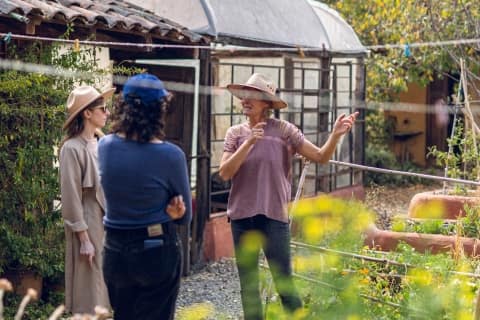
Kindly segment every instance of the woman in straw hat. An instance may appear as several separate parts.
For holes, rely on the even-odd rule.
[[[64,221],[66,239],[65,266],[65,306],[67,312],[94,314],[95,306],[109,307],[108,294],[103,280],[101,252],[104,234],[102,220],[105,208],[104,194],[100,184],[97,163],[97,140],[96,136],[105,123],[110,113],[106,107],[106,102],[115,93],[113,88],[101,93],[91,86],[80,86],[71,92],[67,101],[67,111],[68,115],[63,127],[66,134],[61,146],[59,159],[60,165],[60,180],[62,207],[62,214]]]
[[[231,226],[235,247],[236,261],[240,279],[242,303],[245,319],[263,319],[262,305],[259,292],[258,260],[260,245],[251,247],[252,241],[260,243],[270,266],[275,285],[279,293],[283,305],[288,311],[293,312],[302,307],[302,302],[293,284],[291,267],[289,219],[285,209],[291,194],[291,158],[296,152],[313,162],[326,163],[331,157],[341,136],[349,132],[355,121],[358,112],[348,116],[342,114],[337,118],[329,138],[322,147],[318,147],[306,139],[301,131],[294,125],[286,121],[270,118],[270,109],[281,109],[287,107],[287,103],[275,95],[276,86],[262,74],[255,73],[251,76],[245,84],[231,84],[226,87],[232,94],[241,100],[244,115],[248,118],[246,122],[229,128],[225,137],[224,150],[219,171],[221,178],[232,181],[227,211],[231,220]],[[248,235],[259,234],[260,238],[253,236]],[[239,244],[251,244],[243,247]]]

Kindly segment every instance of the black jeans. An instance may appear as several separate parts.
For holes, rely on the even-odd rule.
[[[242,303],[245,320],[256,320],[263,319],[263,312],[262,303],[259,290],[259,277],[258,264],[260,247],[262,248],[267,259],[276,288],[280,296],[283,305],[288,311],[292,312],[302,307],[302,302],[295,288],[292,277],[290,246],[290,232],[288,223],[285,223],[267,218],[265,215],[257,215],[250,218],[235,220],[231,220],[231,226],[235,247],[236,261],[240,279]],[[254,235],[256,232],[260,237]]]
[[[177,238],[173,223],[167,223],[164,228],[167,233],[163,235],[149,238],[146,229],[124,230],[107,228],[104,249],[103,273],[113,311],[115,320],[149,319],[153,320],[174,319],[175,305],[179,290],[181,273],[181,245]]]

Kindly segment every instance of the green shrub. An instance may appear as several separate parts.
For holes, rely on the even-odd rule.
[[[64,263],[64,232],[63,223],[58,205],[59,195],[57,147],[63,135],[61,127],[65,118],[65,102],[69,93],[78,82],[73,78],[54,76],[42,73],[29,73],[5,69],[0,72],[0,157],[0,183],[2,191],[0,195],[0,269],[0,275],[4,273],[24,270],[33,271],[45,279],[63,279]],[[95,50],[88,49],[81,51],[68,50],[61,54],[58,47],[34,43],[28,46],[14,48],[9,46],[7,59],[48,66],[53,70],[60,68],[96,72]],[[97,77],[91,75],[87,83],[93,83]]]
[[[396,170],[411,172],[415,172],[419,171],[419,167],[410,162],[400,163],[393,152],[388,148],[392,141],[394,126],[392,121],[385,118],[385,113],[381,110],[369,111],[366,116],[366,137],[365,164],[372,167]],[[366,185],[394,185],[398,186],[414,184],[421,182],[418,178],[399,175],[382,173],[371,171],[366,171],[365,176],[365,181]]]
[[[447,176],[451,178],[464,179],[472,181],[478,181],[480,174],[480,155],[479,153],[480,143],[473,133],[473,130],[466,130],[464,123],[461,119],[457,119],[455,125],[453,136],[447,139],[450,151],[444,151],[438,150],[436,146],[429,147],[427,156],[431,156],[435,158],[436,164],[447,171]],[[469,189],[473,189],[471,185],[459,184],[454,184],[452,189],[454,194],[466,195]]]
[[[461,225],[461,229],[463,233],[462,235],[466,237],[476,238],[479,239],[480,237],[480,207],[475,207],[465,206],[465,211],[466,215],[458,219],[458,223]]]
[[[416,172],[420,170],[415,164],[408,162],[401,164],[398,162],[393,152],[381,146],[375,145],[367,145],[365,152],[365,164],[372,167],[411,172]],[[395,174],[388,174],[371,171],[367,171],[365,174],[366,185],[370,186],[375,185],[391,185],[402,186],[424,182],[419,178]]]
[[[64,298],[62,294],[52,294],[46,299],[40,299],[36,301],[32,301],[26,306],[25,312],[22,318],[23,320],[27,320],[48,319],[49,317],[56,308],[63,303]],[[7,293],[4,300],[5,308],[5,319],[13,319],[21,302],[23,297],[11,293]]]
[[[360,204],[324,197],[300,200],[293,213],[302,240],[311,246],[296,246],[293,265],[299,290],[304,299],[306,308],[296,315],[285,315],[278,300],[268,310],[271,319],[467,319],[472,319],[478,283],[473,274],[479,267],[479,259],[470,259],[462,255],[421,253],[405,243],[399,243],[396,250],[392,252],[382,252],[363,247],[362,234],[373,221],[373,214]],[[425,223],[420,227],[429,232],[443,228],[442,221]],[[398,225],[400,230],[407,227]]]
[[[0,210],[2,214],[0,221],[0,273],[5,269],[18,269],[22,268],[33,269],[43,276],[50,276],[63,270],[63,230],[60,214],[54,207],[54,202],[58,196],[58,181],[57,168],[53,167],[56,160],[54,149],[61,136],[61,126],[64,119],[64,102],[66,98],[66,91],[55,89],[55,80],[44,75],[19,73],[15,71],[5,71],[0,73],[0,149],[0,182],[4,191],[0,195]]]

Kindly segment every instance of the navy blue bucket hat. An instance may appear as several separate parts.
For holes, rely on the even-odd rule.
[[[128,102],[128,100],[133,99],[139,99],[145,104],[149,104],[155,102],[159,102],[163,98],[168,96],[169,92],[165,88],[164,84],[159,78],[152,74],[144,73],[145,74],[140,74],[130,77],[125,83],[123,89],[122,95],[124,100]]]

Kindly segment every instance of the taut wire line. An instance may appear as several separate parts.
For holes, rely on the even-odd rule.
[[[439,181],[443,181],[462,184],[467,184],[471,185],[480,186],[480,182],[473,181],[453,178],[443,177],[425,174],[388,169],[372,167],[369,166],[350,163],[334,160],[330,160],[329,163],[334,165],[350,167],[367,171],[378,172],[388,174],[396,174],[401,175],[421,178]]]
[[[44,41],[63,43],[77,43],[85,45],[100,46],[132,47],[147,48],[158,48],[162,49],[166,48],[185,49],[200,49],[216,51],[282,51],[299,52],[299,48],[302,51],[324,51],[324,48],[316,47],[257,47],[229,46],[209,45],[211,46],[199,45],[167,44],[137,43],[125,42],[97,41],[53,38],[7,33],[0,33],[0,37],[4,37],[8,35],[11,39]],[[480,44],[480,38],[471,38],[467,39],[460,39],[437,41],[420,42],[408,43],[408,47],[413,48],[464,45]],[[351,49],[341,50],[342,53],[357,52],[364,50],[397,49],[404,50],[406,43],[396,43],[394,44],[385,44],[365,46]]]

